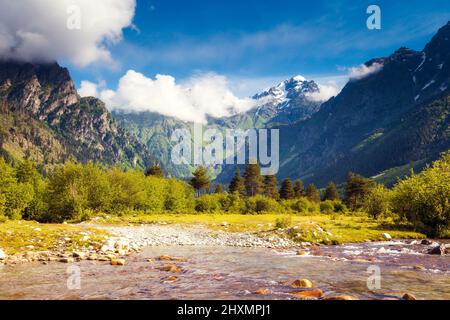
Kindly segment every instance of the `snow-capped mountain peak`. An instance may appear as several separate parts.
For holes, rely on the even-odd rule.
[[[287,116],[293,120],[299,118],[304,118],[309,116],[318,111],[321,103],[311,98],[312,94],[320,93],[320,87],[313,80],[309,81],[303,76],[298,75],[284,81],[273,87],[253,96],[257,106],[254,110],[257,116],[274,117],[277,115],[282,115]]]

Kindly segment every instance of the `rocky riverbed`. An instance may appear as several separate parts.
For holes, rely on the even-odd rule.
[[[103,241],[95,241],[89,242],[89,233],[83,233],[83,238],[87,244],[73,249],[70,239],[62,239],[58,247],[53,250],[45,251],[35,251],[30,247],[23,251],[9,256],[0,248],[0,264],[12,265],[31,262],[38,262],[45,264],[52,262],[71,263],[83,260],[97,261],[114,263],[118,261],[122,262],[129,255],[140,251],[143,247],[162,246],[216,246],[266,248],[289,248],[301,245],[309,247],[310,243],[297,243],[273,233],[236,233],[210,230],[201,226],[161,225],[123,226],[110,227],[101,225],[88,224],[87,227],[105,230],[110,236]]]

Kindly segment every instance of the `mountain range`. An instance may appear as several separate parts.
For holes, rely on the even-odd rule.
[[[389,185],[399,176],[407,174],[411,168],[419,170],[438,157],[441,152],[450,149],[450,23],[447,23],[420,52],[403,47],[387,57],[374,59],[365,63],[365,68],[372,71],[350,80],[338,95],[326,101],[320,101],[321,87],[314,81],[296,76],[253,96],[254,106],[251,110],[224,118],[208,118],[208,125],[223,130],[230,128],[278,128],[280,132],[280,167],[279,178],[291,177],[324,186],[328,181],[342,182],[349,171],[376,178]],[[43,165],[59,163],[70,159],[83,162],[91,160],[108,165],[143,168],[158,161],[171,176],[187,178],[194,169],[190,166],[176,166],[170,161],[171,133],[178,128],[191,130],[191,124],[155,113],[133,113],[109,112],[101,101],[95,98],[82,98],[77,93],[68,71],[55,63],[45,64],[2,61],[0,65],[0,153],[10,159],[30,158]],[[228,182],[235,170],[235,166],[215,166],[213,171],[217,181]]]
[[[106,108],[103,102],[94,98],[82,98],[78,95],[73,82],[67,69],[60,66],[56,63],[40,64],[16,62],[12,61],[1,61],[0,69],[0,153],[11,161],[26,158],[31,159],[41,165],[50,165],[70,160],[83,162],[94,161],[109,165],[120,165],[126,167],[145,167],[154,160],[145,146],[140,143],[137,139],[120,127]]]

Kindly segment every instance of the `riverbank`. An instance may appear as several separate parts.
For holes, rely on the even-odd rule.
[[[362,216],[343,216],[335,217],[323,215],[305,216],[277,215],[273,214],[259,215],[174,215],[163,214],[155,215],[97,216],[90,221],[77,224],[42,224],[26,221],[10,221],[0,224],[0,264],[16,264],[28,262],[38,262],[45,263],[56,261],[67,263],[82,260],[110,261],[120,259],[147,246],[175,245],[180,246],[218,246],[272,248],[302,248],[315,245],[326,245],[387,240],[392,238],[401,239],[422,239],[424,235],[406,230],[398,230],[388,221],[375,221]]]

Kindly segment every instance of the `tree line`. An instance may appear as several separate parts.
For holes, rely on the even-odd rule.
[[[233,178],[227,188],[219,184],[213,184],[205,167],[197,167],[189,181],[166,178],[162,169],[158,166],[152,166],[144,172],[139,170],[125,170],[117,167],[107,168],[94,163],[83,164],[70,162],[58,166],[45,177],[40,174],[32,162],[25,160],[13,166],[0,157],[0,221],[7,219],[26,219],[47,222],[78,221],[87,219],[98,213],[114,214],[141,213],[225,213],[258,214],[264,213],[315,214],[351,214],[355,212],[365,212],[375,219],[382,217],[389,217],[400,223],[408,223],[415,229],[431,236],[441,236],[447,234],[450,226],[450,151],[419,174],[412,172],[410,177],[400,180],[391,190],[371,180],[354,173],[349,173],[346,183],[338,187],[331,181],[322,192],[312,183],[305,188],[301,180],[284,179],[279,186],[276,175],[261,176],[259,164],[248,164],[243,174],[237,169]]]

